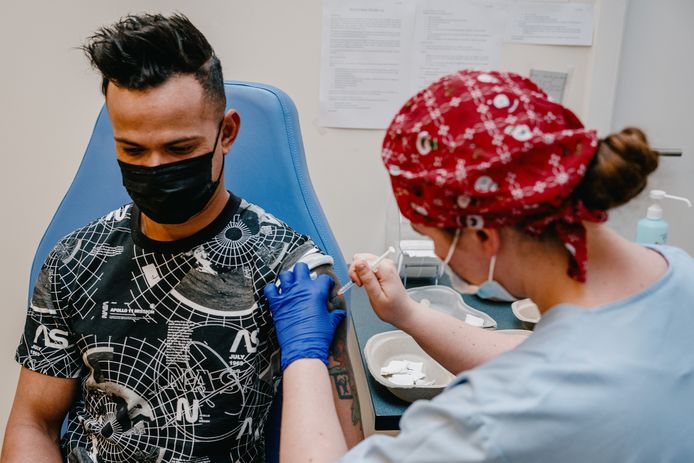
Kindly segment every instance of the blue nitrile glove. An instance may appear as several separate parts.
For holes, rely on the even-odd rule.
[[[264,288],[264,293],[268,300],[278,339],[281,349],[281,367],[283,371],[293,361],[304,358],[318,358],[327,365],[328,351],[337,326],[345,318],[345,311],[341,310],[327,311],[328,298],[333,282],[330,276],[321,273],[315,280],[311,279],[309,268],[305,263],[297,263],[293,270],[280,273],[279,278],[281,284],[279,290],[274,283],[268,283]]]

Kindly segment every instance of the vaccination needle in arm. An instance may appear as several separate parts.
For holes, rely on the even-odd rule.
[[[370,265],[370,270],[375,271],[379,263],[387,257],[387,256],[395,251],[394,247],[390,246],[387,250]],[[341,287],[337,294],[342,295],[352,288],[356,284],[352,281]]]

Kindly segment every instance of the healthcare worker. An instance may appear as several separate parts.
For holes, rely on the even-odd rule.
[[[533,335],[521,343],[499,341],[504,336],[465,325],[409,299],[391,261],[371,271],[366,263],[372,256],[356,256],[349,275],[364,287],[375,312],[384,320],[411,334],[427,352],[459,376],[435,400],[415,402],[402,417],[398,437],[372,436],[347,453],[330,395],[330,384],[325,362],[332,331],[343,314],[325,309],[330,280],[324,275],[313,281],[303,265],[283,277],[281,288],[266,287],[281,347],[284,372],[284,402],[281,452],[283,461],[344,462],[694,462],[694,261],[683,251],[667,246],[643,247],[620,237],[604,225],[607,210],[627,202],[645,187],[647,175],[657,167],[657,156],[639,129],[627,129],[601,140],[569,110],[552,101],[531,81],[510,73],[462,71],[440,79],[408,101],[387,129],[382,152],[400,210],[420,233],[433,238],[437,255],[446,261],[455,275],[480,286],[482,296],[531,297],[543,313]]]

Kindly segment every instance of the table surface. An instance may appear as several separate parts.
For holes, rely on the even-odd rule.
[[[399,419],[410,404],[397,398],[386,388],[374,380],[368,370],[364,355],[364,350],[366,343],[373,335],[388,331],[397,330],[394,326],[380,320],[371,308],[365,292],[362,288],[354,287],[351,291],[350,300],[351,314],[357,339],[370,396],[373,406],[375,421],[374,426],[376,431],[393,430],[399,430]],[[463,295],[464,301],[469,305],[486,313],[496,320],[498,329],[521,329],[521,323],[513,314],[509,303],[497,303],[483,300],[473,295]],[[410,278],[407,283],[408,288],[435,284],[432,279],[414,279]]]

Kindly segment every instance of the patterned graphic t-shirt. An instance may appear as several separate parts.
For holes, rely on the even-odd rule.
[[[259,208],[232,195],[225,209],[214,222],[194,236],[175,242],[154,242],[141,233],[137,208],[129,204],[66,236],[51,251],[39,275],[28,312],[25,331],[17,351],[17,362],[30,369],[51,376],[80,379],[81,398],[71,407],[68,431],[62,441],[63,452],[71,461],[104,462],[247,462],[264,460],[264,427],[279,377],[279,349],[262,287],[298,260],[331,259],[320,254],[312,242]]]

